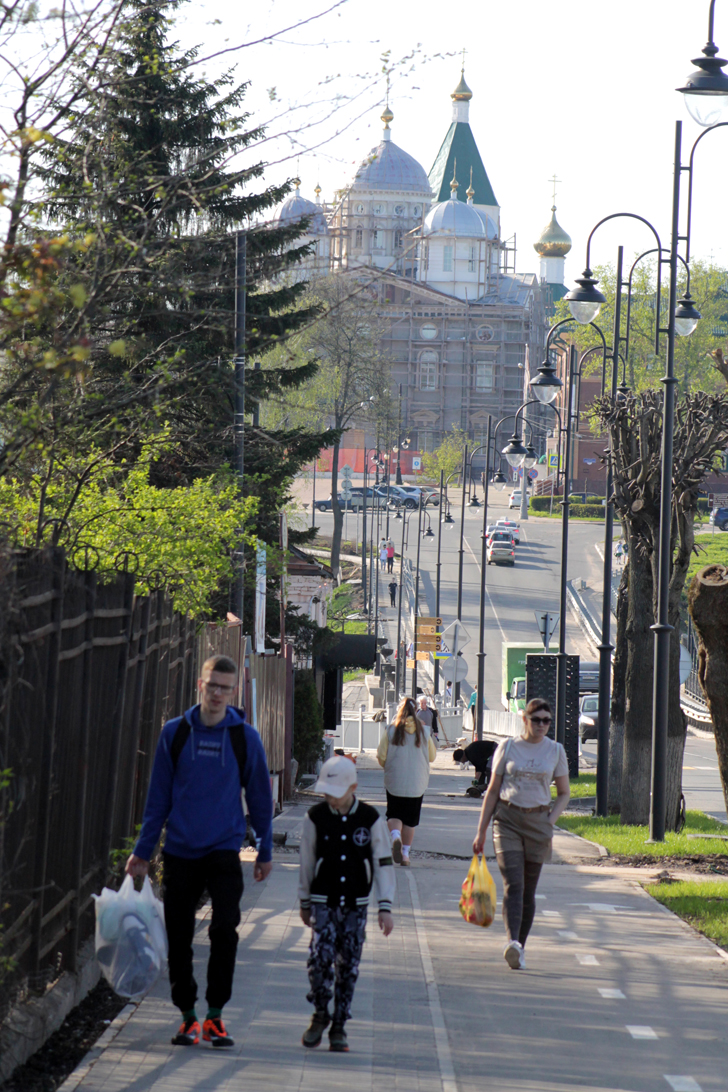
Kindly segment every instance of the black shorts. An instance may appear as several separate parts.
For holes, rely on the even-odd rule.
[[[414,828],[419,825],[422,802],[423,797],[402,797],[393,795],[387,792],[387,807],[386,818],[400,820],[403,825]]]

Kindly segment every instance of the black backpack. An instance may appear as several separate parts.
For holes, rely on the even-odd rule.
[[[235,724],[227,727],[233,752],[237,761],[241,787],[245,787],[244,773],[247,759],[247,749],[244,724]],[[179,757],[190,735],[191,727],[184,714],[175,732],[170,749],[170,755],[173,767],[176,772]],[[245,712],[243,708],[230,707],[244,720]]]

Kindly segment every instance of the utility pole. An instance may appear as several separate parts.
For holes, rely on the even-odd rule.
[[[468,447],[466,446],[463,454],[461,515],[458,575],[457,614],[458,621],[462,621],[463,564],[464,558],[464,518],[466,497],[468,458]],[[453,697],[454,705],[459,700],[461,684],[457,680],[454,684]]]

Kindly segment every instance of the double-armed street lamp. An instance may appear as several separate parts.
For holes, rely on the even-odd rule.
[[[674,628],[669,621],[669,587],[672,563],[671,537],[672,521],[672,477],[676,379],[674,373],[675,336],[690,336],[700,318],[688,291],[678,300],[678,261],[689,264],[695,153],[700,142],[709,132],[727,125],[728,109],[728,76],[722,71],[728,62],[718,57],[714,37],[715,0],[710,0],[709,11],[708,41],[683,87],[678,88],[692,117],[705,131],[694,141],[687,164],[682,163],[682,123],[677,120],[675,131],[673,189],[669,260],[663,257],[664,250],[652,225],[641,217],[633,217],[646,223],[657,239],[659,304],[661,265],[669,264],[669,289],[667,322],[664,328],[656,321],[656,345],[662,333],[667,339],[665,364],[661,456],[660,508],[658,559],[657,618],[652,628],[655,634],[650,821],[650,841],[664,841],[666,822],[666,789],[671,637]],[[577,289],[566,295],[570,308],[577,321],[587,322],[595,318],[604,300],[591,273],[587,246],[587,265]],[[600,732],[601,766],[607,766],[609,709],[603,705],[602,671],[600,669]],[[685,235],[680,233],[680,193],[682,172],[687,172],[689,181]],[[606,814],[606,769],[602,775],[601,794],[598,768],[597,813]],[[615,337],[615,372],[618,361],[618,337]],[[685,242],[685,258],[678,253],[681,240]],[[613,374],[612,394],[616,397],[616,379]],[[617,298],[619,304],[622,284],[620,275]],[[605,581],[604,596],[609,596],[609,587]],[[607,509],[612,508],[609,496]]]

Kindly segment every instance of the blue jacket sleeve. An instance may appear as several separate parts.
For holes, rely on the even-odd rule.
[[[270,777],[265,751],[258,732],[246,723],[245,728],[246,736],[247,754],[244,775],[244,785],[247,803],[253,828],[260,842],[258,857],[262,864],[272,860],[272,828],[273,806]]]
[[[133,852],[137,856],[144,860],[149,860],[159,840],[163,826],[167,820],[172,807],[172,790],[174,771],[169,750],[169,743],[181,718],[176,718],[164,726],[157,746],[140,835]]]

